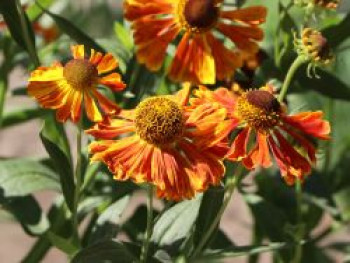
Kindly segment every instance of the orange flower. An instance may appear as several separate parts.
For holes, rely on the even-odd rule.
[[[185,87],[173,96],[158,96],[149,98],[140,103],[136,109],[123,111],[113,119],[107,117],[104,122],[99,123],[86,132],[102,140],[91,143],[89,148],[92,155],[91,161],[103,161],[114,175],[115,180],[126,180],[130,179],[137,183],[149,182],[156,186],[158,196],[174,200],[188,199],[193,197],[195,193],[205,191],[209,185],[218,185],[225,171],[222,161],[228,150],[227,143],[218,139],[214,132],[218,123],[223,122],[227,111],[222,108],[214,108],[203,105],[193,109],[188,106],[189,87]],[[118,135],[123,135],[118,139]]]
[[[228,111],[227,117],[232,121],[231,126],[227,126],[226,135],[233,130],[239,128],[239,132],[233,141],[229,152],[226,157],[232,161],[241,161],[246,168],[253,169],[259,166],[266,168],[272,165],[270,154],[272,152],[280,169],[281,173],[287,184],[294,184],[296,178],[302,179],[311,172],[311,164],[315,163],[316,159],[316,152],[315,147],[310,139],[312,137],[324,140],[329,139],[330,127],[329,122],[322,120],[323,113],[319,111],[315,112],[304,112],[293,115],[287,115],[284,109],[274,96],[270,87],[264,87],[258,90],[252,90],[244,92],[238,96],[226,89],[221,88],[213,92],[202,86],[196,93],[197,98],[192,99],[192,104],[197,105],[202,105],[211,104],[214,102],[218,103]],[[293,147],[288,139],[293,140],[298,147]]]
[[[169,70],[169,77],[175,81],[189,81],[195,83],[214,84],[216,79],[222,80],[232,76],[236,68],[242,67],[243,56],[258,52],[258,46],[256,42],[263,40],[263,32],[258,26],[266,20],[266,9],[261,6],[251,7],[237,10],[223,9],[223,0],[124,0],[125,17],[132,22],[132,28],[134,32],[134,40],[137,47],[137,55],[139,62],[145,64],[150,70],[155,71],[159,70],[163,63],[166,53],[169,44],[180,34],[181,38]],[[231,41],[230,45],[234,44],[236,49],[228,48],[216,37],[217,33],[225,36]]]
[[[84,45],[76,45],[72,47],[73,59],[63,66],[57,62],[50,67],[40,67],[33,71],[29,79],[28,91],[29,95],[34,96],[43,108],[56,109],[56,117],[58,121],[64,122],[69,118],[74,122],[80,121],[82,104],[84,102],[86,112],[89,119],[95,122],[102,121],[102,116],[100,111],[95,102],[97,101],[102,111],[107,114],[115,114],[121,109],[114,103],[108,99],[97,90],[97,85],[100,84],[107,86],[113,91],[119,91],[124,90],[125,86],[121,79],[121,76],[117,73],[109,73],[117,68],[118,64],[117,60],[109,53],[104,55],[91,49],[91,55],[89,59],[85,58]]]

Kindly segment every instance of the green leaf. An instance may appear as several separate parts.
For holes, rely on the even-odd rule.
[[[105,241],[98,243],[94,244],[85,248],[76,254],[76,256],[72,259],[71,263],[103,263],[107,262],[116,263],[127,263],[134,262],[137,260],[133,254],[128,250],[124,244],[112,241]]]
[[[41,208],[37,202],[32,196],[16,197],[12,197],[8,198],[4,197],[2,190],[0,188],[0,204],[6,209],[13,214],[22,226],[25,231],[30,235],[39,235],[45,232],[49,227],[49,223],[46,217],[42,212]]]
[[[13,38],[17,43],[21,47],[25,49],[29,54],[34,64],[37,66],[39,65],[39,60],[35,48],[35,36],[29,20],[20,3],[20,1],[16,0],[2,0],[0,3],[0,10],[11,34]]]
[[[212,250],[205,253],[195,262],[201,262],[201,260],[217,260],[227,258],[231,258],[245,256],[258,254],[268,252],[277,251],[285,248],[286,247],[286,243],[274,242],[276,243],[271,243],[267,245],[253,246],[249,246],[235,247],[218,250]],[[212,262],[216,262],[218,261],[214,261]]]
[[[196,220],[194,235],[194,239],[193,241],[195,246],[197,246],[201,240],[216,217],[222,205],[223,200],[224,196],[224,191],[223,187],[213,187],[206,191],[203,195],[199,211],[198,217]]]
[[[0,161],[0,187],[3,192],[4,197],[25,196],[34,192],[42,190],[54,190],[58,191],[60,188],[60,186],[57,175],[49,168],[38,161],[31,160],[27,159],[13,159],[9,160],[4,160]]]
[[[45,9],[44,8],[44,12],[50,16],[55,22],[60,29],[71,38],[77,42],[79,44],[84,44],[84,45],[87,50],[94,49],[101,52],[105,53],[106,51],[89,36],[81,30],[78,27],[68,20],[64,18]]]
[[[47,111],[41,108],[27,108],[29,109],[24,109],[16,111],[4,113],[3,119],[2,122],[2,126],[3,128],[12,126],[41,117],[46,115]]]
[[[30,21],[33,21],[39,18],[39,16],[43,13],[43,9],[39,7],[36,3],[34,3],[28,7],[26,11],[27,14]],[[55,1],[56,0],[37,0],[37,1],[40,5],[46,9],[50,7]]]
[[[198,215],[202,197],[202,195],[198,195],[195,199],[185,201],[178,203],[162,214],[158,221],[156,222],[151,239],[151,241],[160,246],[169,246],[184,240],[191,230]]]
[[[78,250],[79,248],[73,244],[72,240],[71,239],[67,239],[57,235],[54,233],[50,231],[49,230],[46,234],[46,236],[50,241],[52,245],[53,245],[65,253],[69,255],[71,255],[75,254]]]
[[[132,50],[134,46],[130,31],[126,30],[125,26],[118,22],[115,22],[114,26],[114,30],[117,38],[120,42],[127,50],[132,51]]]
[[[119,225],[119,221],[122,214],[130,200],[130,196],[124,196],[124,197],[116,201],[104,210],[102,214],[98,218],[89,243],[95,243],[102,240],[114,238],[117,234],[120,227]]]
[[[69,145],[62,125],[57,123],[53,117],[46,119],[42,130],[40,134],[40,137],[44,145],[46,150],[50,156],[53,163],[60,177],[61,188],[66,201],[69,208],[73,210],[74,192],[74,178],[70,152],[69,149]]]
[[[313,90],[328,97],[339,100],[343,100],[348,101],[350,100],[350,87],[346,83],[342,81],[334,75],[318,68],[317,73],[320,77],[309,78],[306,73],[306,67],[301,67],[299,74],[297,76],[299,86],[301,91],[309,89]]]
[[[350,26],[350,12],[343,20],[342,22],[337,25],[326,28],[323,32],[323,33],[330,45],[334,48],[338,46],[344,41],[348,38],[350,37],[350,34],[349,30]]]

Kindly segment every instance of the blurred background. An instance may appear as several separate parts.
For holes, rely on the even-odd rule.
[[[121,19],[121,10],[122,0],[77,0],[73,1],[59,0],[49,9],[54,13],[61,14],[95,39],[103,40],[108,39],[115,34],[114,22]],[[47,155],[38,135],[42,124],[37,120],[29,120],[19,125],[2,128],[0,132],[0,158],[19,157],[43,157]],[[26,234],[18,223],[14,222],[12,216],[0,208],[0,262],[9,263],[19,262],[29,251],[35,240]],[[221,222],[221,227],[225,234],[238,246],[249,245],[254,237],[252,232],[254,228],[251,211],[239,193],[235,195]],[[25,86],[28,75],[27,69],[19,65],[14,68],[9,76],[9,89],[4,111],[5,115],[12,112],[35,105],[34,100],[20,94]],[[39,52],[48,53],[43,64],[51,62],[54,58],[50,57],[51,51],[55,49],[57,58],[60,51],[72,43],[68,38],[60,33],[49,16],[43,15],[39,21],[43,33],[41,41],[48,41],[48,45]],[[349,226],[331,233],[318,244],[320,248],[325,247],[330,243],[345,243],[350,242],[350,231]],[[312,231],[312,235],[317,236],[325,232],[334,221],[328,212],[324,214]],[[54,191],[44,191],[34,194],[45,212],[49,207],[57,195]],[[59,263],[67,262],[65,255],[57,249],[52,248],[43,261],[47,263]],[[145,202],[144,194],[140,192],[133,199],[122,220],[126,220],[140,204]],[[336,249],[327,249],[326,253],[336,262],[348,262],[344,253]],[[350,6],[350,0],[344,0],[338,12],[345,13]],[[271,254],[264,253],[261,258],[260,262],[271,262]],[[237,258],[226,262],[246,262],[247,258]],[[245,184],[253,186],[251,175],[245,179]],[[72,128],[68,125],[67,130],[70,135]],[[272,225],[275,219],[271,216]],[[349,121],[342,124],[349,125]],[[59,37],[59,41],[55,41]],[[120,238],[124,238],[122,234]],[[113,42],[108,44],[113,45]]]

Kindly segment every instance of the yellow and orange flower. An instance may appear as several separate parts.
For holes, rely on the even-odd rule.
[[[58,62],[49,67],[40,67],[33,71],[29,79],[28,90],[29,95],[34,96],[42,107],[56,110],[56,117],[58,121],[63,122],[70,118],[74,122],[80,121],[82,109],[82,103],[84,103],[86,113],[89,119],[95,122],[103,121],[103,118],[100,109],[106,114],[114,114],[119,112],[120,108],[113,102],[100,93],[97,89],[98,83],[108,87],[113,91],[122,91],[126,85],[122,82],[120,74],[115,72],[110,73],[118,67],[118,62],[111,53],[104,54],[91,49],[91,55],[89,59],[85,58],[84,45],[76,45],[72,47],[73,59],[64,65]],[[95,101],[98,101],[99,107],[97,106]]]
[[[227,89],[221,88],[213,92],[202,86],[195,93],[197,97],[192,99],[192,105],[198,105],[218,103],[228,111],[227,117],[231,120],[231,126],[227,126],[226,134],[229,134],[232,130],[237,129],[238,133],[232,143],[231,148],[226,157],[232,161],[241,161],[246,168],[253,169],[259,166],[266,168],[272,166],[270,151],[273,154],[280,169],[281,173],[287,184],[293,184],[298,177],[302,182],[307,174],[311,173],[311,165],[315,163],[316,159],[316,151],[315,147],[310,139],[312,137],[324,140],[329,139],[330,127],[329,122],[322,120],[323,113],[319,111],[315,112],[302,112],[297,114],[291,115],[286,114],[286,109],[277,100],[272,92],[272,88],[267,86],[257,90],[252,90],[243,92],[239,95],[235,94]],[[290,140],[293,140],[293,147]]]
[[[125,18],[132,21],[132,28],[134,32],[134,40],[137,47],[137,57],[140,63],[145,64],[150,70],[155,71],[159,70],[163,63],[169,44],[174,41],[177,36],[182,35],[169,70],[169,77],[174,81],[188,81],[194,83],[211,84],[215,83],[216,79],[223,80],[232,76],[235,70],[242,66],[244,57],[258,51],[257,42],[263,40],[263,32],[258,26],[266,20],[266,8],[259,6],[233,10],[224,7],[223,0],[124,0]],[[230,41],[229,48],[218,39],[217,35],[223,35]]]
[[[92,156],[91,161],[103,161],[113,174],[116,180],[126,180],[130,179],[137,183],[149,182],[156,186],[158,196],[174,200],[188,199],[193,197],[195,193],[205,191],[209,185],[218,185],[223,176],[225,169],[222,160],[229,149],[225,140],[218,140],[220,135],[215,134],[216,127],[221,122],[225,122],[226,109],[203,105],[191,109],[188,105],[190,87],[185,87],[175,95],[151,97],[140,103],[135,110],[125,110],[113,118],[106,118],[105,121],[97,124],[86,132],[97,138],[105,139],[91,143],[89,149]]]

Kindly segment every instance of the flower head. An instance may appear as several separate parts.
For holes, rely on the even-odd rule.
[[[321,32],[310,28],[306,28],[302,30],[301,39],[295,38],[295,46],[299,56],[303,56],[306,61],[309,61],[309,71],[312,67],[314,70],[316,66],[326,66],[330,64],[333,60],[334,56],[332,52],[327,39],[323,36]]]
[[[196,192],[201,192],[205,190],[211,185],[217,185],[223,176],[225,170],[222,161],[228,150],[227,144],[221,140],[222,136],[214,132],[221,121],[225,123],[226,109],[210,107],[205,105],[193,108],[188,105],[189,87],[185,87],[175,95],[151,97],[140,103],[135,110],[125,110],[113,118],[106,118],[105,121],[97,124],[86,132],[97,138],[105,139],[91,143],[89,148],[92,155],[91,161],[101,161],[105,163],[113,174],[116,180],[126,180],[130,179],[138,183],[148,182],[154,184],[157,189],[158,196],[174,200],[178,200],[192,198]]]
[[[213,92],[201,86],[196,93],[197,97],[191,102],[195,105],[203,105],[207,104],[218,103],[228,111],[228,118],[233,122],[227,126],[226,134],[230,133],[233,129],[238,129],[238,133],[232,143],[231,148],[227,156],[228,159],[234,161],[241,161],[246,168],[253,169],[261,166],[265,168],[270,167],[272,164],[270,153],[274,155],[283,177],[288,184],[293,184],[297,178],[304,180],[305,176],[311,172],[311,166],[316,160],[316,151],[315,147],[310,139],[312,137],[324,140],[329,140],[330,126],[327,121],[322,120],[323,112],[304,112],[293,115],[288,115],[284,106],[279,103],[273,94],[271,87],[264,87],[258,90],[251,90],[243,92],[239,95],[233,93],[227,89],[221,88]]]
[[[108,87],[113,91],[122,91],[126,85],[122,82],[121,77],[118,73],[109,73],[117,68],[118,64],[117,60],[109,53],[104,55],[91,49],[91,55],[89,59],[85,58],[84,45],[76,45],[72,47],[73,59],[64,65],[57,62],[50,67],[40,67],[33,71],[29,79],[28,90],[29,95],[34,96],[42,107],[52,109],[57,109],[56,114],[57,120],[63,122],[69,119],[76,123],[81,117],[81,113],[82,103],[84,102],[86,112],[89,119],[95,122],[102,121],[103,118],[100,109],[107,114],[115,114],[121,109],[114,103],[101,94],[97,89],[98,83]],[[96,101],[99,103],[100,110],[96,104]]]
[[[169,69],[169,77],[175,81],[188,81],[196,83],[214,84],[216,79],[223,80],[232,76],[236,68],[241,67],[245,56],[258,52],[257,42],[263,40],[263,31],[257,26],[265,21],[266,9],[260,6],[234,10],[224,9],[222,0],[124,0],[125,17],[132,22],[135,43],[137,47],[137,56],[139,61],[147,66],[150,70],[157,71],[162,66],[169,44],[174,41],[177,36],[181,36],[172,62]],[[235,49],[226,47],[217,37],[217,33],[223,35],[231,41],[231,45],[236,45]]]

